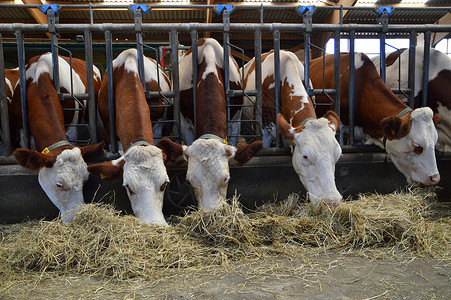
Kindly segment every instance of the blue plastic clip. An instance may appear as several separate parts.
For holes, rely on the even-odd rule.
[[[51,4],[49,5],[42,5],[40,10],[41,10],[42,13],[46,14],[49,8],[50,8],[55,12],[53,13],[58,14],[58,5],[56,4]]]
[[[135,11],[137,9],[141,9],[143,13],[144,11],[145,15],[148,11],[147,8],[147,5],[145,4],[141,4],[139,5],[132,5],[132,11]]]
[[[392,7],[390,6],[379,6],[378,15],[380,15],[385,11],[387,11],[388,15],[390,15],[392,11]]]
[[[218,14],[222,14],[220,13],[222,12],[224,8],[230,12],[232,12],[232,8],[231,4],[221,5],[218,4],[217,6],[217,10]]]
[[[300,6],[299,14],[301,15],[307,10],[313,13],[313,6]]]

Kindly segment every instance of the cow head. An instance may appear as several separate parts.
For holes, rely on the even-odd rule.
[[[57,155],[57,150],[51,152],[46,154],[26,149],[17,149],[14,153],[15,158],[20,165],[31,170],[38,171],[38,180],[42,188],[49,198],[60,211],[63,222],[71,222],[78,207],[84,203],[83,194],[83,184],[88,179],[89,175],[86,164],[83,158],[88,156],[101,150],[102,143],[99,144],[91,145],[85,147],[66,149]]]
[[[434,148],[438,139],[438,135],[435,126],[440,120],[440,115],[433,116],[432,110],[427,107],[416,109],[409,114],[402,117],[389,117],[382,120],[381,125],[387,137],[385,148],[392,161],[400,171],[406,178],[409,184],[415,183],[420,183],[427,186],[431,186],[437,184],[440,180],[440,176],[437,167]]]
[[[206,211],[212,210],[218,207],[221,199],[226,197],[228,183],[230,179],[229,166],[229,160],[234,159],[238,165],[243,165],[253,157],[256,153],[262,149],[262,144],[260,141],[235,147],[228,145],[217,139],[197,139],[189,146],[182,146],[167,139],[162,139],[157,144],[158,147],[162,148],[171,160],[176,160],[179,156],[183,155],[188,162],[187,178],[190,182],[194,189],[198,203],[199,209]]]
[[[163,204],[164,192],[169,181],[164,162],[165,157],[162,150],[152,145],[147,146],[136,146],[129,148],[123,156],[116,160],[88,166],[89,173],[107,180],[117,180],[123,177],[123,186],[125,187],[131,203],[132,208],[137,218],[148,224],[167,226],[162,210]]]
[[[334,206],[340,204],[342,197],[336,187],[334,179],[335,165],[341,155],[341,148],[335,137],[335,132],[339,125],[339,118],[334,112],[328,111],[323,118],[310,120],[304,125],[299,126],[295,128],[288,123],[280,113],[278,116],[278,123],[280,131],[284,137],[294,142],[294,149],[292,159],[293,166],[300,179],[307,191],[311,202],[317,205],[322,199],[328,204]]]

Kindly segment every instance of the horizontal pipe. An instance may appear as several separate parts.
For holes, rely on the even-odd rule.
[[[61,101],[68,100],[73,100],[75,96],[78,100],[88,100],[89,98],[89,94],[84,93],[82,94],[72,94],[74,95],[68,94],[60,94],[59,96]]]

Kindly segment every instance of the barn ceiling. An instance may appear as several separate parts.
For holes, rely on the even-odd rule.
[[[294,9],[300,5],[313,5],[317,7],[313,16],[313,23],[335,23],[339,22],[338,13],[319,9],[323,6],[363,6],[367,7],[392,6],[394,10],[390,16],[389,24],[433,24],[444,19],[449,19],[449,10],[424,10],[425,7],[451,7],[451,1],[447,0],[322,0],[303,1],[289,0],[265,1],[239,1],[229,2],[213,0],[168,0],[164,2],[157,0],[142,0],[134,2],[138,4],[144,3],[152,5],[152,10],[143,15],[143,22],[155,23],[188,22],[213,23],[222,23],[222,16],[210,10],[196,8],[196,5],[233,3],[236,8],[231,15],[231,22],[242,23],[260,23],[260,11],[256,9],[239,9],[243,5],[263,5],[263,18],[266,23],[302,23],[302,17]],[[4,7],[0,9],[0,23],[46,23],[46,18],[39,10],[25,9],[20,4],[60,4],[64,5],[77,4],[90,4],[84,0],[71,0],[57,1],[35,0],[13,0],[9,1],[0,1],[0,4],[16,4],[12,7]],[[100,8],[93,11],[94,23],[133,23],[133,14],[126,9],[120,9]],[[356,23],[377,24],[377,14],[373,11],[351,10],[353,11],[344,11],[343,23]],[[60,23],[89,23],[89,9],[70,9],[66,8],[59,13]],[[303,43],[304,37],[302,33],[281,33],[281,47],[285,49],[294,49]],[[252,33],[233,33],[231,37],[232,42],[246,49],[252,49],[254,45]],[[92,5],[99,6],[134,3],[133,1],[119,0],[91,0]],[[135,41],[134,33],[118,33],[113,36],[114,41],[125,43]],[[151,33],[146,37],[154,42],[168,43],[168,33]],[[273,48],[273,38],[271,34],[263,33],[263,50]],[[26,40],[48,42],[48,36],[42,34],[26,35]],[[68,42],[76,42],[76,34],[61,34],[61,40]],[[166,5],[170,4],[183,5],[181,9],[159,9],[158,5]],[[182,44],[190,45],[190,36],[186,34],[180,34],[179,39]],[[93,39],[97,42],[104,42],[104,35],[95,35]],[[222,33],[205,33],[220,40],[222,40]],[[287,7],[277,10],[264,8],[276,5],[282,5]],[[399,7],[412,7],[409,11],[398,9]]]

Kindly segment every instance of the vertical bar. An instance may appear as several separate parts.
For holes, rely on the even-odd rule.
[[[144,69],[143,45],[143,40],[141,28],[142,20],[142,16],[141,11],[139,8],[134,10],[134,20],[136,35],[137,52],[138,68],[138,72],[143,88],[144,92],[146,92],[146,85]]]
[[[89,131],[92,144],[98,142],[97,136],[96,117],[97,117],[96,110],[95,94],[94,85],[93,61],[92,38],[92,33],[88,30],[84,30],[85,50],[86,69],[87,79],[88,104],[89,118]]]
[[[411,31],[409,37],[409,58],[408,79],[408,88],[410,89],[409,96],[409,107],[414,108],[415,103],[414,99],[415,95],[415,67],[416,45],[416,31]]]
[[[173,83],[174,99],[174,119],[176,124],[175,129],[175,135],[179,137],[177,138],[181,144],[181,134],[180,111],[180,89],[179,76],[178,53],[178,48],[179,44],[178,37],[178,33],[176,29],[172,29],[170,38],[171,44],[171,58]]]
[[[226,102],[227,124],[228,129],[228,123],[231,119],[230,106],[230,96],[229,92],[230,88],[229,71],[229,55],[230,51],[229,47],[230,37],[229,27],[230,23],[230,11],[224,8],[223,12],[223,16],[224,30],[223,34],[224,54],[224,80],[225,98]]]
[[[339,32],[338,30],[334,32],[334,88],[336,92],[334,99],[334,111],[338,114],[336,115],[340,116],[340,105],[341,107],[340,98],[340,44],[340,30]],[[343,134],[341,130],[340,131],[340,137],[339,139],[340,145],[343,145]]]
[[[355,96],[354,92],[355,82],[354,83],[355,77],[355,31],[350,31],[349,38],[350,45],[349,56],[349,70],[350,74],[349,79],[349,144],[354,146],[354,125],[355,121],[354,117],[355,113]]]
[[[262,33],[260,29],[257,29],[254,34],[254,41],[255,63],[255,86],[257,91],[256,100],[256,122],[257,120],[256,134],[261,140],[262,136],[262,69],[261,65],[262,43],[261,39],[262,37]]]
[[[54,29],[57,22],[57,16],[55,16],[55,12],[51,9],[50,8],[47,12],[49,30],[51,34],[51,49],[52,55],[53,77],[53,81],[54,87],[58,95],[60,94],[59,68],[58,51],[58,40],[57,35]]]
[[[109,114],[110,128],[111,152],[118,153],[118,147],[116,135],[116,128],[115,109],[116,111],[115,104],[114,95],[113,72],[113,64],[112,35],[108,29],[105,33],[106,58],[107,61],[108,91]]]
[[[275,29],[273,33],[274,45],[274,70],[275,92],[275,105],[276,105],[275,109],[276,113],[275,115],[276,119],[274,121],[276,133],[276,148],[281,146],[280,136],[278,128],[277,117],[281,110],[281,103],[280,96],[281,92],[280,75],[280,31]]]
[[[424,33],[424,55],[423,72],[422,101],[422,106],[425,107],[428,105],[428,96],[429,78],[430,56],[431,35],[431,31],[427,31],[425,32]]]
[[[386,42],[386,33],[384,32],[383,31],[380,35],[380,75],[384,83],[386,82],[386,62],[385,64],[386,58],[385,44]]]
[[[307,32],[305,33],[304,44],[304,65],[305,63],[304,70],[304,85],[309,96],[312,96],[312,92],[310,89],[309,85],[310,79],[309,81],[310,67],[310,49],[311,37],[311,33]]]
[[[7,156],[12,155],[11,140],[9,122],[8,105],[6,89],[5,74],[5,69],[3,49],[2,39],[2,35],[0,32],[0,104],[1,120],[2,138],[4,150],[4,155]]]
[[[23,135],[24,135],[23,139],[24,145],[22,146],[30,150],[30,131],[28,123],[28,107],[26,91],[26,80],[25,59],[24,38],[24,34],[20,31],[16,31],[18,58],[19,69],[20,75],[19,80],[21,96],[21,109],[22,117]]]
[[[197,87],[198,65],[198,47],[197,43],[198,39],[198,33],[195,29],[191,31],[192,53],[192,66],[193,76],[192,80],[193,84],[193,103],[194,107],[193,108],[194,117],[193,124],[196,129],[197,113]]]

